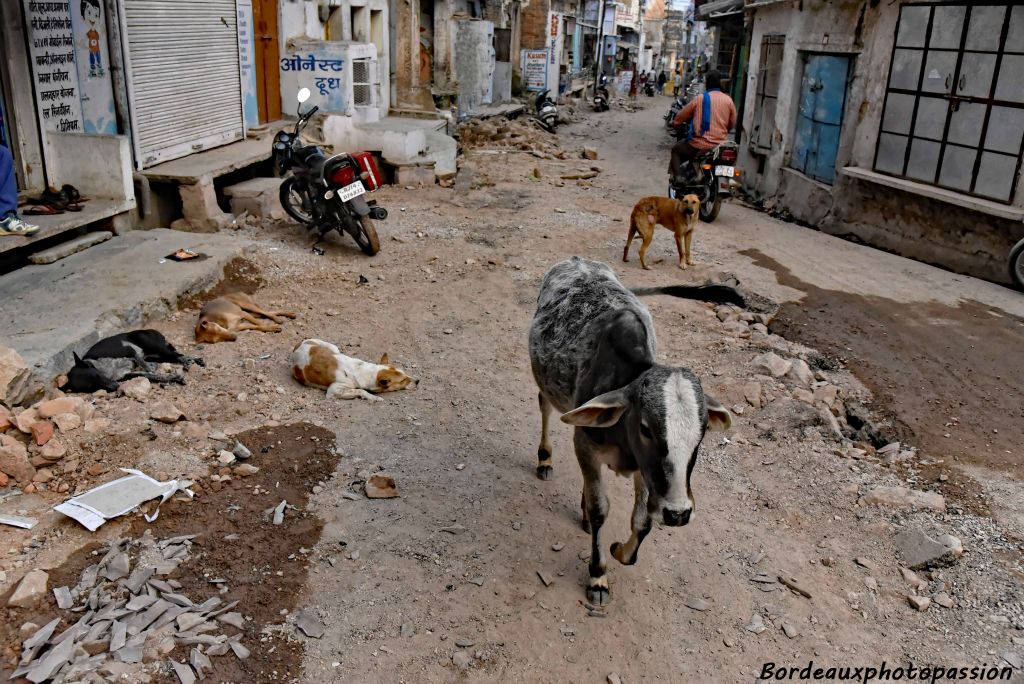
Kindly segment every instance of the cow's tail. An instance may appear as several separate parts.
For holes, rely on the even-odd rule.
[[[745,306],[745,301],[741,293],[731,286],[716,284],[698,286],[674,285],[659,287],[640,287],[630,289],[634,294],[640,296],[662,294],[682,298],[722,304],[733,304],[741,307]]]

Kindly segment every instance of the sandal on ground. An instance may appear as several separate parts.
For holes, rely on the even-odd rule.
[[[27,223],[15,215],[10,215],[0,220],[0,236],[18,236],[25,237],[30,236],[38,232],[41,229],[37,226]]]
[[[52,215],[63,214],[65,210],[46,204],[39,204],[37,205],[30,205],[22,209],[21,213],[25,215]]]

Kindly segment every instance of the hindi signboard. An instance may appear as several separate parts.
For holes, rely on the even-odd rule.
[[[547,80],[547,68],[548,50],[527,50],[525,49],[521,51],[523,82],[524,87],[528,90],[535,91],[543,91],[548,89]]]

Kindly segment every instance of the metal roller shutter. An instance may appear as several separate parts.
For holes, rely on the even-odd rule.
[[[132,106],[132,126],[139,163],[143,168],[240,139],[244,136],[238,49],[236,0],[123,0],[124,23],[128,53],[129,84]]]

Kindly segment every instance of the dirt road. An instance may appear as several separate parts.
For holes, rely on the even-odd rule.
[[[893,465],[840,441],[789,378],[771,378],[751,362],[765,351],[809,361],[820,387],[835,387],[842,401],[871,403],[872,393],[853,374],[795,340],[812,341],[832,356],[848,332],[821,333],[829,319],[787,317],[790,338],[737,332],[703,304],[651,298],[662,360],[695,369],[707,391],[737,412],[732,432],[708,434],[693,479],[696,519],[684,529],[655,529],[643,545],[637,565],[611,567],[613,602],[604,614],[583,606],[588,540],[579,525],[580,480],[567,427],[553,430],[555,476],[544,483],[534,477],[539,420],[526,351],[526,334],[540,279],[552,263],[574,254],[609,262],[629,286],[703,281],[735,273],[748,290],[778,302],[800,302],[808,283],[853,267],[862,249],[728,204],[717,222],[698,229],[695,268],[684,273],[675,268],[672,237],[662,230],[654,241],[652,272],[620,261],[629,210],[639,196],[662,193],[667,138],[660,127],[663,99],[638,112],[614,111],[562,129],[557,134],[567,159],[540,158],[496,144],[467,152],[456,189],[385,189],[379,198],[393,216],[380,228],[384,250],[373,260],[360,255],[350,241],[338,241],[315,257],[296,226],[250,229],[258,299],[272,306],[297,309],[299,318],[278,335],[244,334],[237,343],[206,347],[207,368],[193,370],[188,386],[157,391],[202,424],[231,433],[276,424],[311,422],[336,433],[337,470],[312,488],[307,511],[323,520],[322,537],[304,560],[309,579],[302,595],[283,601],[279,622],[291,625],[297,605],[325,625],[323,638],[309,639],[266,622],[252,627],[266,637],[283,634],[305,646],[301,682],[440,682],[459,681],[602,682],[613,672],[624,681],[752,682],[766,663],[856,667],[900,663],[1004,667],[1024,652],[1021,549],[1024,504],[1012,460],[980,460],[1003,471],[952,469],[916,438],[931,403],[913,402],[922,423],[903,418],[902,448],[924,446]],[[386,395],[384,403],[334,402],[291,381],[285,359],[292,346],[308,336],[334,341],[348,354],[373,360],[383,353],[422,380],[417,390]],[[904,529],[959,536],[967,551],[954,566],[922,573],[915,594],[951,604],[912,609],[895,537]],[[175,475],[192,471],[215,453],[160,427],[151,443],[134,428],[118,438],[138,448],[145,466]],[[864,505],[863,495],[883,485],[945,491],[946,512]],[[612,504],[608,541],[625,539],[632,496],[627,480],[607,477]],[[359,483],[377,467],[395,477],[401,498],[363,500]],[[194,310],[154,326],[188,349]],[[908,298],[926,298],[945,277],[931,269],[917,291],[891,301],[895,311]],[[224,506],[217,493],[208,490],[195,503],[170,506],[162,515],[188,515],[188,506]],[[875,362],[876,388],[910,391],[885,377],[901,364]],[[593,165],[602,171],[592,182],[559,179]],[[1021,340],[1012,309],[1004,318],[1006,343]],[[897,258],[884,254],[866,280],[876,282]],[[971,283],[981,298],[1013,301],[987,285]],[[810,273],[797,272],[779,251],[800,254]],[[248,671],[251,681],[281,681],[281,672]],[[62,531],[64,546],[85,543],[85,532]],[[983,447],[974,432],[963,435],[964,454]],[[795,579],[811,598],[790,591],[773,578]],[[901,395],[896,392],[879,413],[901,413]],[[280,498],[263,490],[253,509],[275,505]],[[584,144],[598,148],[597,162],[578,159]],[[958,423],[973,424],[982,417],[961,409]],[[1004,414],[999,434],[1022,427]],[[268,572],[295,560],[267,557]],[[1006,392],[1020,391],[1008,370]],[[903,276],[923,266],[906,263]]]

